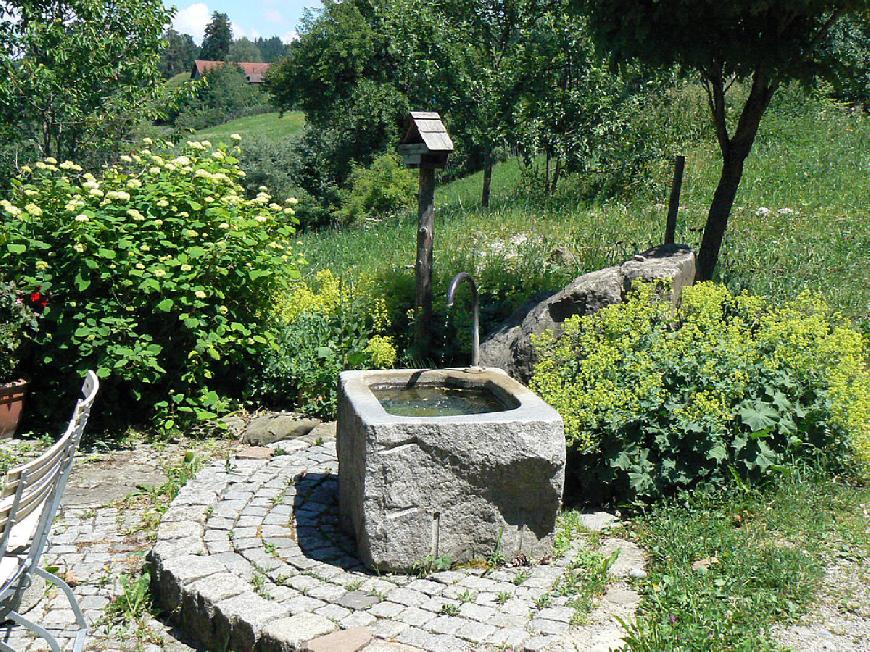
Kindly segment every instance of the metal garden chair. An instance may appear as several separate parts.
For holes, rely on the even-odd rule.
[[[63,436],[51,448],[29,463],[10,469],[7,473],[0,497],[0,608],[0,622],[10,620],[46,640],[52,652],[60,652],[60,647],[55,637],[47,630],[16,612],[24,592],[35,574],[58,587],[67,596],[76,619],[77,629],[73,652],[81,652],[87,635],[87,623],[72,590],[63,580],[40,567],[40,559],[46,547],[51,527],[72,468],[73,460],[99,387],[97,376],[89,371],[82,388],[83,398],[78,400],[71,420]],[[14,652],[13,648],[0,641],[0,651]]]

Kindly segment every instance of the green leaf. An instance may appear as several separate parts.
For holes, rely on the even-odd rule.
[[[710,449],[707,455],[708,459],[714,460],[718,463],[724,462],[727,458],[727,450],[722,444],[718,444]]]
[[[778,412],[770,405],[761,401],[744,401],[738,412],[742,422],[745,424],[754,432],[760,431],[775,425]]]
[[[24,253],[27,249],[25,245],[21,244],[15,244],[11,243],[7,245],[7,250],[11,253],[15,254],[19,254]]]
[[[157,304],[156,309],[162,312],[169,312],[172,308],[174,304],[174,300],[167,298]]]
[[[82,292],[88,289],[91,284],[91,280],[82,276],[80,270],[76,275],[75,279],[75,283],[78,290]]]
[[[322,359],[328,359],[334,357],[334,353],[331,348],[325,347],[317,347],[317,356]]]
[[[116,258],[116,252],[112,250],[100,247],[97,252],[98,256],[106,259],[113,260]]]

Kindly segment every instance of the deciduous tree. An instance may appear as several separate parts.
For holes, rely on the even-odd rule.
[[[286,55],[286,46],[279,37],[274,36],[267,39],[259,37],[254,40],[254,43],[260,51],[264,62],[272,63]]]
[[[180,73],[191,71],[192,65],[198,53],[198,49],[191,35],[178,32],[170,27],[164,35],[166,46],[161,52],[160,69],[164,76],[168,78]]]
[[[159,61],[164,29],[171,16],[160,0],[0,0],[0,122],[35,145],[43,157],[76,158],[84,148],[115,148],[117,139],[123,136],[132,125],[156,113],[156,100],[164,85],[161,80]]]
[[[712,277],[747,158],[750,153],[762,118],[777,88],[790,79],[807,80],[829,73],[836,67],[835,50],[830,45],[832,30],[843,16],[868,11],[868,0],[611,0],[571,0],[587,13],[595,38],[617,61],[639,60],[662,66],[678,65],[698,75],[706,88],[713,122],[722,158],[721,175],[711,203],[699,253],[697,279],[706,281]],[[735,88],[735,81],[746,81],[747,93],[742,105],[732,118],[729,111],[728,93]]]
[[[254,42],[245,37],[233,41],[229,48],[227,59],[229,61],[240,63],[247,62],[262,62],[263,60],[261,52]]]

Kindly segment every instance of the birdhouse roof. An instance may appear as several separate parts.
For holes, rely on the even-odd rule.
[[[432,112],[418,112],[410,113],[410,123],[407,133],[400,143],[403,145],[424,144],[430,152],[450,152],[454,151],[454,145],[438,113]]]

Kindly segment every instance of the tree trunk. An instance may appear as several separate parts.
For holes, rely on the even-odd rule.
[[[739,186],[743,171],[745,156],[729,155],[724,158],[720,178],[709,211],[697,260],[696,282],[711,280],[716,265],[730,214]]]
[[[777,87],[777,83],[768,79],[762,70],[757,69],[753,75],[752,88],[743,108],[733,136],[729,138],[725,115],[725,95],[721,71],[708,80],[708,92],[718,139],[723,157],[722,171],[709,211],[697,260],[696,282],[711,280],[717,263],[728,221],[741,180],[745,161],[751,150],[762,118]]]
[[[493,168],[492,153],[487,153],[485,157],[484,167],[484,171],[481,206],[485,208],[488,208],[490,204],[491,188]]]
[[[544,186],[545,194],[549,194],[551,192],[550,185],[550,180],[551,160],[552,156],[548,147],[546,151],[545,174],[545,181]]]
[[[555,170],[552,182],[551,193],[556,193],[558,183],[561,175],[562,169],[562,159],[557,157],[556,163]]]

